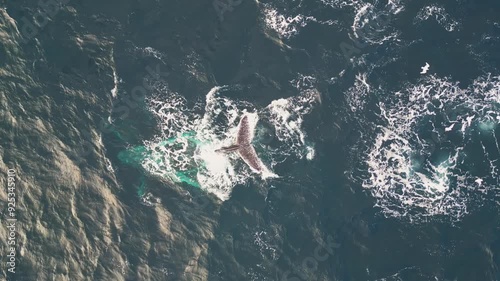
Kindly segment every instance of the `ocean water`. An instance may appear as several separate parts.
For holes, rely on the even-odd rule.
[[[1,227],[2,280],[281,280],[403,281],[422,280],[500,280],[500,2],[491,0],[411,1],[313,0],[233,1],[104,1],[55,0],[49,1],[0,1],[0,150],[2,225],[9,224],[7,184],[9,168],[16,171],[15,273],[9,263],[9,228]],[[253,133],[252,144],[264,167],[262,172],[253,171],[237,153],[216,153],[217,149],[235,144],[239,121],[246,115]]]

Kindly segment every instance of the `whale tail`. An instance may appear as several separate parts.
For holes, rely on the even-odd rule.
[[[253,139],[254,135],[254,126],[250,126],[250,123],[246,114],[241,119],[238,126],[238,130],[236,138],[236,144],[227,147],[223,147],[215,151],[218,152],[238,152],[240,156],[249,167],[256,172],[262,172],[264,166],[262,162],[258,157],[256,151],[251,143]]]

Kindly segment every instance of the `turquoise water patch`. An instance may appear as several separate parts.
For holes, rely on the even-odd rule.
[[[204,168],[197,163],[188,155],[193,155],[196,148],[202,142],[196,138],[196,132],[190,131],[181,134],[177,137],[174,137],[156,142],[150,142],[145,145],[132,147],[120,152],[118,155],[119,160],[125,164],[137,167],[141,167],[151,173],[178,183],[186,183],[192,186],[199,188],[200,186],[196,178],[199,168]]]
[[[497,122],[496,121],[488,120],[486,121],[479,122],[479,124],[478,126],[481,131],[487,132],[491,132],[491,131],[495,130],[496,126],[497,126]]]

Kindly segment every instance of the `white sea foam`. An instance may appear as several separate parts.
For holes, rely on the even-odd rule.
[[[353,34],[350,35],[352,40],[363,44],[378,45],[384,44],[385,42],[396,41],[400,33],[391,27],[389,19],[398,11],[388,7],[379,8],[369,3],[364,3],[364,4],[357,6],[352,26],[351,26]]]
[[[404,11],[404,5],[402,4],[402,0],[388,0],[387,3],[387,7],[388,7],[390,12],[395,15],[400,13],[400,12]]]
[[[433,18],[444,28],[449,32],[459,30],[460,26],[460,23],[452,18],[445,10],[444,7],[439,6],[435,5],[431,5],[423,8],[419,11],[414,22],[419,23],[428,20],[429,18]]]
[[[320,0],[325,5],[337,9],[352,8],[354,11],[354,15],[352,27],[353,35],[349,35],[356,41],[360,40],[364,43],[379,45],[387,41],[397,40],[399,33],[390,26],[388,19],[404,10],[404,6],[400,0],[390,0],[384,5],[378,5],[377,7],[370,3],[361,1],[351,0],[344,1],[334,0]],[[301,32],[299,31],[311,22],[314,22],[323,25],[336,25],[340,24],[337,19],[319,20],[314,16],[301,14],[293,12],[293,8],[287,11],[282,11],[270,4],[263,4],[264,21],[267,27],[274,30],[283,38],[287,39],[295,36]],[[300,7],[301,3],[295,7]]]
[[[262,258],[268,258],[272,260],[277,260],[278,258],[278,250],[277,250],[275,245],[273,245],[272,240],[273,240],[271,236],[265,231],[261,230],[254,233],[254,243],[259,249]]]
[[[314,20],[314,17],[307,17],[303,15],[299,14],[293,17],[289,16],[285,16],[279,13],[276,9],[269,5],[266,5],[263,10],[265,17],[265,22],[268,27],[276,31],[281,36],[285,38],[289,38],[298,34],[300,28],[306,26],[309,21]]]
[[[352,9],[354,13],[353,22],[351,26],[352,34],[348,34],[355,43],[359,46],[359,44],[380,45],[384,43],[384,42],[397,41],[400,33],[393,28],[390,24],[390,19],[404,10],[404,6],[400,0],[388,0],[385,5],[380,5],[377,2],[373,3],[355,0],[349,0],[345,1],[341,0],[321,0],[322,3],[335,9]]]
[[[333,8],[337,9],[341,9],[347,7],[355,7],[364,4],[364,2],[363,1],[353,0],[321,0],[322,3]]]
[[[270,4],[264,4],[263,7],[264,21],[267,27],[275,31],[283,38],[288,39],[297,35],[298,35],[301,29],[311,22],[315,22],[324,25],[334,25],[338,23],[338,21],[332,19],[324,21],[319,20],[313,16],[300,14],[289,15],[290,12],[287,13],[288,15],[274,7]],[[300,4],[297,5],[300,7]]]
[[[395,93],[380,104],[381,117],[385,120],[385,124],[378,126],[375,141],[370,145],[364,159],[367,165],[369,177],[363,181],[363,186],[368,189],[377,200],[376,204],[387,216],[407,217],[413,220],[436,215],[443,215],[454,220],[460,219],[468,210],[470,206],[468,202],[475,199],[480,193],[486,196],[482,200],[499,195],[500,179],[499,175],[500,147],[494,130],[500,122],[500,77],[489,76],[478,78],[470,87],[463,89],[456,83],[430,75],[421,83]],[[484,162],[489,169],[489,173],[485,175],[470,168]],[[468,155],[467,151],[478,144],[483,150],[483,155]]]
[[[112,49],[111,52],[111,57],[112,63],[111,67],[113,72],[113,78],[114,86],[111,90],[112,97],[115,98],[117,97],[118,89],[118,82],[119,84],[118,76],[116,72],[116,66],[114,61],[114,57],[113,52],[114,54],[114,49]]]
[[[277,139],[285,145],[274,151],[279,155],[292,155],[301,158],[311,154],[314,148],[307,146],[306,135],[302,127],[303,117],[312,110],[312,106],[319,98],[320,93],[315,90],[307,90],[302,95],[293,97],[286,99],[279,99],[274,101],[264,109],[267,116],[270,116],[269,120],[274,126]]]
[[[314,76],[308,75],[304,75],[300,73],[298,73],[298,77],[290,81],[291,84],[297,89],[301,91],[304,90],[309,89],[313,89],[316,82],[316,78]]]
[[[166,55],[159,51],[151,47],[135,47],[135,51],[142,54],[143,56],[148,57],[153,57],[159,60],[164,62]]]
[[[357,73],[356,78],[354,86],[349,89],[348,90],[345,95],[346,96],[346,100],[352,112],[362,111],[364,108],[368,98],[367,97],[371,90],[371,88],[367,81],[367,73]]]

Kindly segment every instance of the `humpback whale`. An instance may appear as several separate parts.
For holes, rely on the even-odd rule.
[[[243,160],[250,168],[256,172],[262,172],[265,167],[262,162],[257,155],[255,149],[251,143],[253,139],[254,135],[254,126],[251,126],[247,115],[244,115],[240,120],[238,127],[238,130],[236,138],[236,143],[232,145],[227,147],[223,147],[214,151],[218,152],[222,152],[226,153],[233,152],[238,152],[240,156]]]

